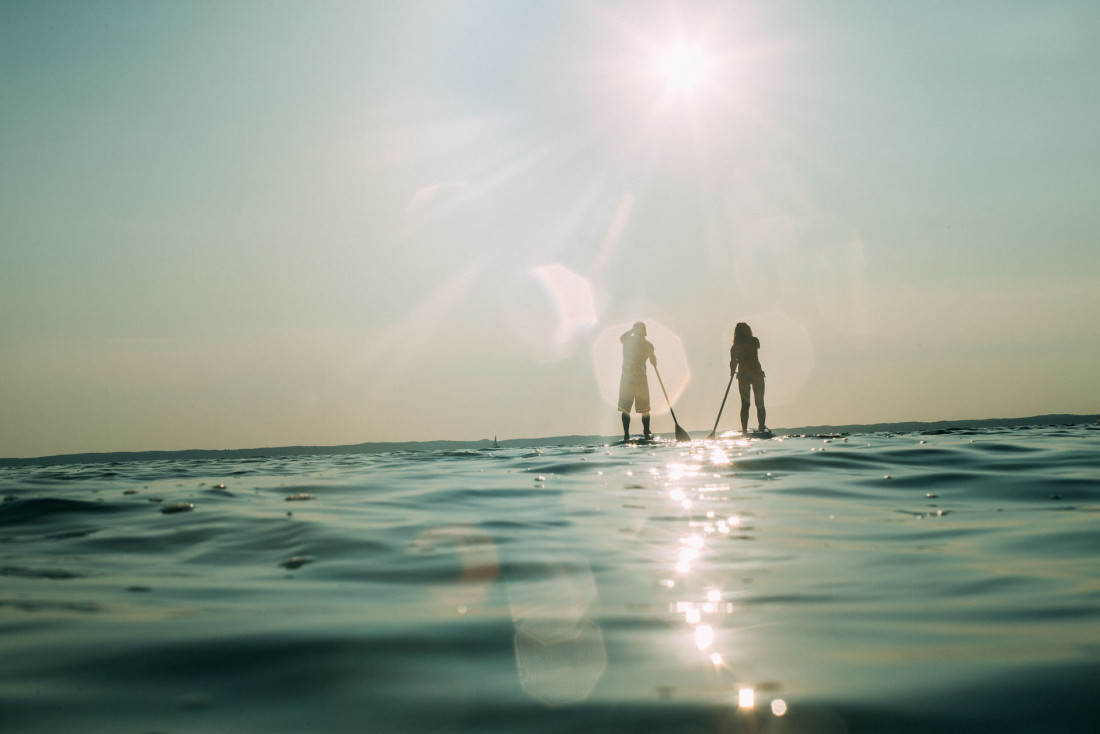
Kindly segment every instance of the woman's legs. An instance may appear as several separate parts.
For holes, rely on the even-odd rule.
[[[750,391],[752,384],[750,380],[746,380],[738,379],[738,386],[741,400],[740,419],[743,434],[747,432],[747,427],[750,404]]]
[[[763,378],[759,378],[753,381],[753,393],[755,401],[758,423],[758,430],[762,432],[766,431],[766,411],[764,403],[765,384]],[[747,415],[747,406],[745,409]]]

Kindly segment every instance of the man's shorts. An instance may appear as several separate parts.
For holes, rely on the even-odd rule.
[[[650,398],[647,378],[644,374],[636,376],[624,374],[621,379],[618,403],[619,410],[625,413],[631,412],[632,405],[635,412],[643,414],[650,412]]]

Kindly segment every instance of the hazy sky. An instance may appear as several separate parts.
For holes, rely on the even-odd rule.
[[[470,0],[341,2],[3,2],[0,21],[0,455],[590,434],[620,431],[614,400],[621,358],[617,336],[637,319],[646,320],[681,426],[710,430],[728,380],[728,350],[735,322],[748,320],[761,340],[771,426],[1100,412],[1100,2],[679,2]],[[689,58],[690,79],[669,71],[666,54],[677,47]],[[671,417],[655,413],[654,430],[671,433]],[[736,427],[736,405],[730,404],[720,428]],[[654,406],[664,401],[651,372]]]

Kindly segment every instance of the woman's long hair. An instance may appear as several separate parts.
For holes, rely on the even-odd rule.
[[[743,322],[736,323],[734,334],[734,344],[737,344],[750,341],[753,336],[751,328],[747,323]]]

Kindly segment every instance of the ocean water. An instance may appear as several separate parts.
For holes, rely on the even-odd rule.
[[[0,468],[0,732],[900,732],[1095,732],[1100,705],[1100,426],[1078,426],[716,441],[648,446],[597,445],[467,451],[65,465]]]

